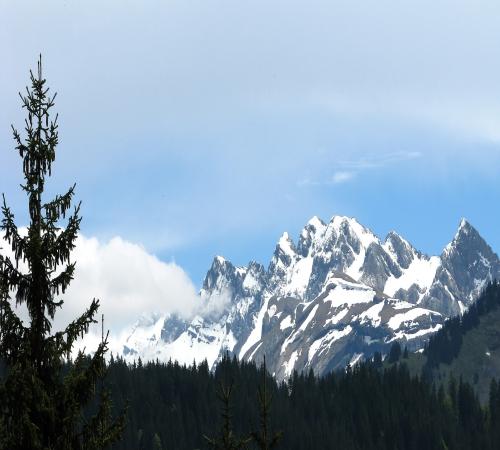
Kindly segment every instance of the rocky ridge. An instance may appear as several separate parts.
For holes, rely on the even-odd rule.
[[[430,334],[438,330],[446,318],[461,313],[473,302],[487,282],[500,276],[500,260],[480,235],[466,220],[462,220],[455,236],[439,256],[430,257],[420,252],[401,236],[392,231],[383,241],[353,218],[334,216],[327,224],[315,216],[306,224],[295,243],[286,232],[279,239],[267,269],[257,262],[251,262],[245,267],[237,267],[221,256],[215,257],[204,281],[200,294],[200,302],[216,301],[224,306],[215,314],[199,315],[188,321],[165,315],[153,316],[138,322],[123,345],[123,356],[130,360],[135,358],[167,360],[171,358],[184,363],[206,359],[211,367],[227,351],[242,359],[260,361],[265,354],[270,371],[281,380],[289,376],[295,370],[312,370],[319,375],[371,356],[376,351],[385,352],[396,339],[411,350],[421,349]]]

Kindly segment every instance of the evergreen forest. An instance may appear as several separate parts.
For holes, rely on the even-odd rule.
[[[385,370],[371,362],[317,379],[312,373],[302,374],[295,373],[287,383],[278,383],[267,374],[266,382],[272,401],[270,408],[270,429],[283,432],[282,438],[275,448],[304,450],[311,449],[492,449],[500,447],[500,389],[494,381],[489,404],[483,408],[470,384],[454,379],[438,388],[421,377],[411,376],[404,362]],[[204,437],[215,434],[221,426],[223,408],[216,394],[221,384],[233,383],[234,388],[230,400],[232,425],[235,435],[244,438],[259,427],[259,406],[257,389],[263,382],[263,369],[252,363],[240,362],[228,356],[221,361],[212,374],[205,363],[185,367],[172,362],[166,364],[154,363],[128,365],[121,360],[114,359],[110,364],[107,380],[117,410],[128,404],[127,423],[122,440],[113,446],[117,449],[192,449],[211,448]],[[249,443],[248,448],[261,448]]]
[[[113,446],[117,449],[193,449],[210,448],[205,436],[216,433],[222,426],[224,407],[217,395],[221,386],[230,384],[234,387],[230,400],[231,423],[235,435],[245,439],[258,429],[261,407],[257,390],[265,383],[270,396],[269,425],[271,430],[283,432],[275,448],[294,449],[500,449],[500,385],[494,378],[491,382],[488,401],[480,402],[474,387],[460,378],[452,376],[443,381],[433,379],[428,367],[447,363],[453,353],[449,346],[458,345],[458,329],[461,337],[473,327],[479,326],[482,317],[500,306],[500,285],[496,282],[487,286],[477,303],[460,319],[451,319],[430,341],[422,357],[427,361],[421,374],[412,374],[407,365],[409,355],[396,342],[383,363],[381,354],[376,354],[372,360],[320,378],[311,373],[296,373],[286,382],[279,383],[253,362],[241,362],[226,355],[212,373],[205,362],[187,367],[171,362],[165,364],[157,362],[144,363],[140,360],[129,366],[123,360],[114,358],[110,361],[107,381],[117,412],[128,404],[128,420],[122,440]],[[251,441],[246,448],[261,448]]]

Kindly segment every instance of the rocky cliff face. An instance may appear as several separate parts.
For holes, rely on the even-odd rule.
[[[427,257],[396,233],[391,231],[383,242],[368,229],[351,218],[334,216],[328,224],[315,217],[306,224],[296,243],[285,232],[279,240],[267,269],[253,261],[246,267],[236,267],[220,256],[215,258],[205,278],[200,295],[202,303],[219,305],[187,322],[175,317],[158,316],[146,324],[137,324],[124,345],[124,357],[131,359],[139,355],[143,358],[175,359],[188,363],[205,359],[213,366],[226,350],[245,360],[261,360],[265,354],[270,371],[278,378],[286,378],[295,370],[313,370],[320,375],[370,356],[376,351],[385,352],[395,339],[414,350],[421,348],[429,334],[438,330],[447,317],[458,314],[475,300],[485,283],[500,276],[500,262],[497,256],[471,225],[463,219],[453,240],[439,256]]]

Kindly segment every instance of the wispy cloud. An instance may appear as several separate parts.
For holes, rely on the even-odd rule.
[[[300,180],[297,184],[300,187],[327,185],[336,185],[352,181],[364,172],[380,169],[396,164],[419,158],[423,155],[419,152],[413,151],[401,151],[372,156],[363,156],[357,159],[344,160],[339,162],[333,170],[333,175],[324,178],[312,179],[308,177]]]
[[[346,160],[339,162],[339,166],[343,169],[349,169],[355,171],[362,171],[386,167],[398,163],[419,158],[423,155],[420,152],[412,151],[405,152],[404,150],[399,152],[395,152],[378,155],[363,156],[357,159]]]
[[[347,182],[351,180],[355,177],[357,173],[353,171],[335,171],[333,175],[331,182],[334,184],[339,184]]]

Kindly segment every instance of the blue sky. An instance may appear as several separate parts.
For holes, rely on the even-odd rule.
[[[164,261],[176,261],[198,287],[215,254],[221,254],[241,265],[253,258],[267,265],[279,235],[287,229],[294,237],[313,214],[327,220],[334,214],[353,216],[382,237],[394,228],[422,251],[437,255],[452,238],[462,216],[470,220],[497,252],[500,248],[499,178],[500,153],[500,3],[493,1],[274,1],[83,1],[0,1],[0,189],[17,209],[19,221],[24,222],[22,197],[18,190],[20,166],[11,141],[10,124],[23,125],[17,92],[27,84],[29,67],[34,69],[38,53],[42,53],[49,85],[58,92],[57,110],[60,114],[60,145],[52,190],[56,192],[76,181],[83,208],[82,232],[106,241],[116,235],[140,245]]]

